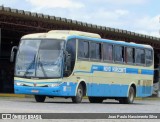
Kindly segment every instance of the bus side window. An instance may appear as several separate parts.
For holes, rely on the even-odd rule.
[[[130,47],[126,47],[126,52],[125,50],[126,54],[126,63],[129,64],[133,64],[134,62],[134,49]]]
[[[98,60],[102,59],[101,44],[100,43],[96,43],[96,59],[100,59]]]
[[[103,57],[104,61],[112,61],[113,59],[113,45],[104,43],[103,46]]]
[[[151,50],[146,49],[145,52],[146,62],[146,66],[151,66],[152,64],[153,59],[152,52]]]
[[[101,47],[101,43],[99,43],[91,42],[90,45],[90,58],[94,60],[95,59],[96,60],[100,60],[102,58],[101,54],[102,56]]]
[[[84,58],[89,58],[89,42],[85,41],[83,42],[84,48]]]
[[[83,58],[88,59],[89,57],[89,42],[88,41],[80,40],[79,39],[78,48],[78,58]]]
[[[114,50],[114,60],[117,62],[124,62],[124,56],[125,58],[124,54],[125,55],[124,51],[124,47],[123,46],[115,45]]]
[[[135,49],[135,63],[138,64],[144,65],[145,63],[145,53],[144,49]]]

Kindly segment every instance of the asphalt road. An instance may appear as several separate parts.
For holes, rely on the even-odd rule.
[[[0,97],[0,113],[19,113],[23,114],[24,113],[160,113],[160,100],[137,100],[132,104],[119,104],[119,102],[114,100],[105,100],[103,103],[99,104],[94,104],[89,103],[88,99],[83,99],[83,102],[79,104],[75,104],[71,102],[71,99],[57,98],[52,99],[48,97],[44,103],[39,103],[35,102],[34,98],[24,98]],[[50,119],[46,120],[29,120],[25,122],[41,122],[43,121],[52,122],[98,122],[96,121],[104,122],[108,121],[115,122],[129,122],[127,121],[135,122],[139,121],[144,122],[159,122],[158,118],[153,120],[147,119],[143,119],[139,120],[135,119],[99,119],[101,120],[93,119],[53,119],[55,120]],[[17,122],[26,121],[24,120],[18,119],[12,119],[12,122]],[[9,120],[7,120],[0,120],[0,122],[5,122]]]
[[[88,99],[83,99],[83,102],[79,104],[75,104],[71,102],[71,99],[57,98],[51,99],[53,98],[47,98],[45,102],[43,103],[39,103],[35,102],[34,98],[10,98],[0,97],[0,113],[160,113],[160,100],[137,100],[133,103],[135,104],[119,104],[119,102],[114,100],[106,100],[102,103],[101,104],[95,103],[89,103]]]

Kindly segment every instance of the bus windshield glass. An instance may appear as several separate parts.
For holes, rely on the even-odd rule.
[[[20,44],[18,53],[17,54],[16,66],[15,70],[15,74],[16,76],[25,77],[32,77],[45,78],[50,77],[48,78],[61,77],[62,65],[63,50],[64,46],[64,41],[62,40],[48,40],[44,39],[42,40],[22,40]]]

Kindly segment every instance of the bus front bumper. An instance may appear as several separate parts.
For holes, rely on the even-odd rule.
[[[63,97],[68,96],[75,96],[76,87],[76,83],[70,83],[70,85],[68,85],[64,83],[64,84],[60,86],[50,87],[44,87],[36,86],[38,87],[30,86],[22,86],[14,85],[14,90],[15,94],[22,94],[35,95],[39,95],[54,96],[63,96],[61,97],[65,96]]]

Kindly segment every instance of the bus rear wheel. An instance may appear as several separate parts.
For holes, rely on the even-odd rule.
[[[119,103],[124,104],[132,104],[134,101],[135,95],[135,91],[133,87],[131,86],[129,90],[128,97],[120,99],[119,102]]]
[[[92,103],[102,103],[104,99],[99,97],[88,97],[88,98],[91,104]]]
[[[83,96],[83,92],[84,94],[83,88],[81,84],[80,83],[77,89],[77,92],[75,97],[72,97],[72,102],[75,103],[81,103]]]
[[[46,98],[46,96],[40,95],[36,95],[34,96],[37,103],[38,102],[44,102]]]

